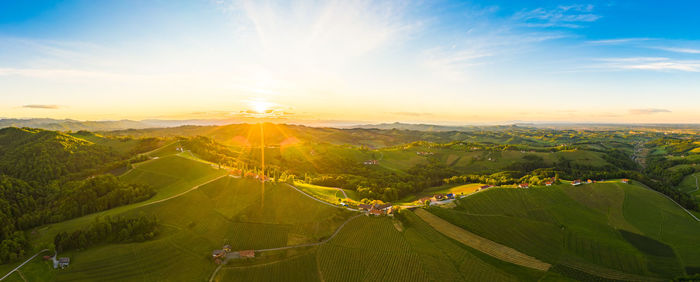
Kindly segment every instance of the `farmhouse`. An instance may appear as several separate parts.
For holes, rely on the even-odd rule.
[[[371,208],[372,210],[372,205],[366,204],[360,204],[359,203],[358,208],[362,210],[369,211]]]
[[[242,174],[242,170],[238,169],[234,169],[229,172],[229,175],[236,178],[240,178]]]
[[[380,210],[373,209],[369,211],[369,215],[378,216],[382,215],[384,213]]]
[[[570,183],[575,186],[576,186],[581,184],[581,180],[575,180]]]
[[[66,257],[62,257],[58,259],[58,266],[62,268],[68,267],[70,262],[70,258]]]
[[[517,186],[520,188],[529,188],[529,184],[527,183],[522,183]]]
[[[590,179],[589,178],[586,182],[588,183],[586,184],[591,184],[594,182]]]
[[[622,179],[621,182],[627,184],[629,183],[629,179]]]
[[[255,253],[254,250],[242,250],[244,251],[239,251],[239,254],[241,258],[253,258],[255,257]]]
[[[226,251],[222,250],[213,250],[212,253],[212,257],[215,259],[221,258],[225,256],[226,255]]]
[[[551,181],[547,181],[546,183],[545,181],[545,186],[551,186],[552,184],[552,182]]]
[[[421,198],[417,201],[421,204],[425,204],[426,202],[430,202],[430,199],[432,198],[428,197],[423,197],[425,198]]]
[[[442,200],[446,198],[444,194],[436,194],[435,196],[434,194],[434,199],[438,201]]]

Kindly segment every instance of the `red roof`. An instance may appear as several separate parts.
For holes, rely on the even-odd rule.
[[[255,257],[255,255],[254,250],[241,250],[243,251],[239,251],[239,255],[242,257]]]

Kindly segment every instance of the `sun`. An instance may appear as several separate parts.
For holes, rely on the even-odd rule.
[[[252,111],[259,114],[264,114],[271,110],[271,108],[273,105],[272,103],[262,100],[251,100],[253,101],[249,101],[250,106]]]

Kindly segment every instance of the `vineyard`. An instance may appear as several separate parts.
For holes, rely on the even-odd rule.
[[[511,248],[499,244],[469,232],[454,225],[422,209],[415,210],[417,215],[438,231],[455,240],[468,246],[499,259],[518,265],[542,271],[547,271],[552,265],[540,261],[534,258],[519,252]]]
[[[347,224],[341,233],[327,244],[320,247],[318,251],[318,258],[321,271],[324,281],[423,281],[428,280],[428,273],[424,271],[421,265],[419,255],[411,250],[411,246],[401,233],[396,230],[390,220],[386,218],[376,218],[360,217]]]
[[[641,276],[668,277],[684,274],[682,262],[670,251],[662,246],[671,245],[688,266],[698,265],[696,252],[688,251],[694,241],[697,247],[697,239],[692,239],[693,234],[699,235],[698,225],[689,224],[690,218],[668,200],[638,186],[613,183],[599,183],[577,187],[562,185],[545,188],[521,189],[496,189],[477,194],[459,201],[456,209],[431,208],[430,212],[452,223],[476,234],[553,264],[560,264],[593,274],[606,272],[609,277]],[[643,234],[660,241],[652,252],[629,240],[643,240]],[[623,237],[622,232],[629,232],[636,234]],[[651,206],[660,207],[658,211],[647,209]]]
[[[315,252],[310,252],[312,253],[290,258],[280,261],[259,265],[242,267],[231,267],[223,268],[214,281],[301,281],[320,281],[318,274],[316,263],[316,257]]]

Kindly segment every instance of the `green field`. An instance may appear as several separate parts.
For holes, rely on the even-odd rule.
[[[213,281],[269,281],[289,277],[281,280],[316,281],[368,281],[372,280],[385,281],[536,281],[543,278],[551,278],[560,281],[564,278],[555,273],[536,271],[492,259],[451,240],[437,232],[410,211],[405,211],[405,230],[399,231],[395,228],[393,219],[387,218],[360,217],[347,224],[338,235],[328,243],[276,261],[268,261],[264,256],[258,264],[225,266]]]
[[[684,275],[684,267],[700,266],[700,256],[697,251],[700,225],[672,202],[654,192],[638,186],[615,183],[601,183],[578,186],[561,185],[544,188],[518,189],[493,189],[458,201],[456,209],[430,208],[431,212],[453,223],[479,235],[508,246],[547,262],[585,268],[594,273],[609,271],[611,276],[626,273],[654,277],[673,277]],[[657,242],[659,246],[668,245],[673,251],[664,255],[641,248],[632,237]],[[623,236],[625,230],[641,236]]]
[[[339,199],[343,200],[346,198],[341,191],[337,188],[327,187],[309,184],[299,182],[295,182],[295,186],[306,193],[324,201],[334,204],[339,204]],[[360,197],[356,191],[345,189],[341,189],[344,191],[348,198],[354,201],[358,201],[362,199]]]
[[[112,244],[60,254],[71,257],[71,266],[64,270],[57,271],[45,266],[43,261],[36,259],[21,269],[29,281],[52,279],[63,281],[102,280],[131,280],[152,281],[175,277],[190,281],[203,280],[213,272],[215,266],[209,257],[213,249],[221,248],[222,244],[230,244],[235,250],[269,248],[315,242],[329,236],[352,213],[321,204],[306,197],[285,185],[265,184],[264,193],[260,182],[228,177],[223,170],[217,170],[207,164],[172,155],[144,163],[123,175],[123,179],[130,182],[150,184],[157,188],[158,194],[145,202],[122,207],[38,228],[33,238],[34,242],[50,242],[57,232],[80,229],[99,216],[136,216],[140,214],[154,215],[159,219],[160,233],[155,240],[140,243]],[[199,184],[215,179],[224,177],[192,190]]]
[[[430,197],[436,194],[443,194],[452,193],[456,196],[467,195],[475,192],[484,184],[472,183],[473,184],[455,185],[446,185],[437,187],[433,187],[422,191],[418,193],[406,196],[398,201],[400,203],[410,204],[418,200],[423,197]]]

